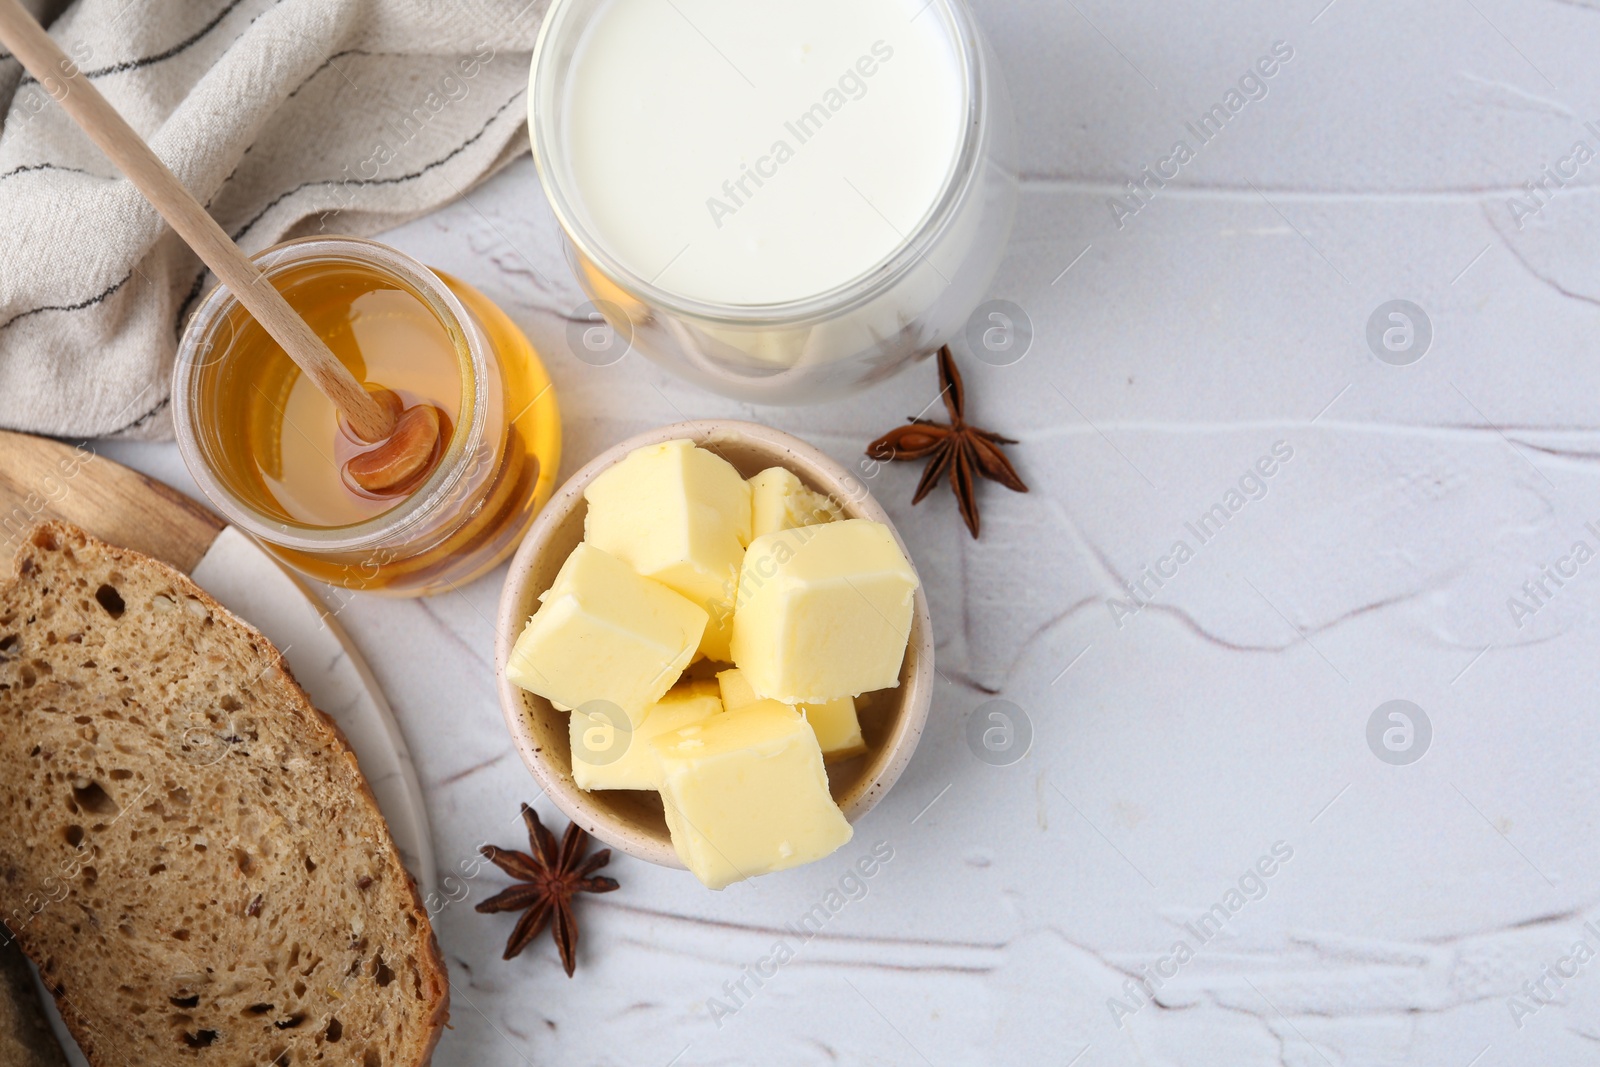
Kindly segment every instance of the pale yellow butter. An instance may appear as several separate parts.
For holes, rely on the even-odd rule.
[[[822,756],[814,734],[798,711],[769,699],[659,736],[652,743],[660,762],[660,788],[668,825],[678,857],[705,885],[716,890],[743,879],[804,864],[830,854],[851,839],[852,829],[830,796]]]
[[[826,762],[833,762],[851,757],[866,751],[853,698],[844,697],[824,704],[797,704],[815,734]],[[718,673],[717,678],[723,706],[729,711],[739,710],[761,700],[739,669],[734,668]]]
[[[787,703],[825,704],[838,698],[896,686],[909,635],[918,579],[890,530],[879,522],[851,519],[763,535],[752,542],[744,557],[730,652],[755,693]]]
[[[639,575],[625,563],[591,545],[581,542],[562,566],[551,588],[541,596],[541,605],[519,637],[505,667],[510,681],[559,705],[575,708],[600,699],[616,705],[637,726],[646,710],[669,690],[693,657],[709,618],[702,608],[666,586]]]
[[[786,468],[772,467],[759,473],[749,480],[752,496],[752,538],[775,532],[842,519],[842,510],[830,497],[807,488],[795,474]]]
[[[608,789],[650,790],[658,788],[659,762],[650,742],[662,734],[694,724],[724,711],[716,683],[710,681],[695,681],[677,685],[644,713],[643,721],[635,728],[625,717],[606,706],[589,705],[572,713],[570,728],[573,779],[583,790]]]
[[[713,660],[727,662],[740,565],[751,536],[751,494],[749,485],[727,461],[685,439],[640,448],[595,479],[584,493],[588,507],[585,524],[586,541],[630,565],[637,572],[670,587],[704,609],[710,617],[699,650]]]
[[[846,696],[821,704],[798,704],[814,732],[827,762],[837,762],[863,753],[868,749],[862,735],[854,698]]]

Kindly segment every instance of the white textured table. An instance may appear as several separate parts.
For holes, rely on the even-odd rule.
[[[1572,160],[1574,141],[1600,152],[1600,5],[1590,0],[1338,0],[1152,5],[1083,0],[1018,0],[980,5],[1016,95],[1025,182],[1016,237],[993,292],[1026,308],[1037,337],[1013,367],[964,359],[975,420],[1023,440],[1013,452],[1033,493],[984,489],[985,539],[969,541],[946,491],[910,509],[916,468],[896,465],[870,483],[898,520],[930,589],[943,681],[918,758],[846,850],[819,864],[712,895],[683,874],[614,859],[620,893],[581,900],[580,971],[568,981],[547,939],[511,964],[498,959],[511,920],[470,910],[505,879],[489,868],[437,920],[454,983],[454,1026],[436,1058],[441,1065],[742,1063],[1494,1065],[1595,1063],[1600,1054],[1600,965],[1573,944],[1600,950],[1596,817],[1600,487],[1600,161]],[[810,410],[754,410],[681,385],[636,356],[596,369],[569,356],[563,318],[580,302],[526,159],[455,206],[391,235],[400,247],[482,286],[545,350],[566,417],[568,471],[624,435],[684,417],[744,415],[800,433],[842,460],[935,395],[927,363],[853,401]],[[487,842],[518,845],[517,802],[536,794],[501,725],[490,665],[498,575],[422,603],[357,598],[341,616],[383,683],[418,759],[443,877]],[[1035,734],[1027,756],[1009,767],[980,762],[964,739],[968,714],[997,696],[1022,708]],[[808,942],[785,933],[879,840],[894,858]],[[1278,40],[1294,52],[1207,144],[1189,130]],[[1368,347],[1368,318],[1397,298],[1420,305],[1433,333],[1423,359],[1397,319],[1384,362]],[[796,956],[719,1025],[710,1008],[785,936]],[[112,446],[107,453],[188,487],[172,446]],[[1120,221],[1109,204],[1146,165],[1178,173]],[[1369,719],[1389,700],[1413,701],[1432,733],[1384,720],[1369,746]],[[1548,206],[1508,204],[1543,179]],[[1272,478],[1240,481],[1277,448]],[[1194,158],[1165,164],[1182,138]],[[1156,1002],[1126,983],[1145,974]],[[1144,581],[1140,610],[1123,583]],[[1545,166],[1576,175],[1558,188]]]

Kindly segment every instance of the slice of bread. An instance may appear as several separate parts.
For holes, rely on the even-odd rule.
[[[308,702],[277,650],[183,575],[148,557],[104,544],[66,523],[44,523],[30,532],[16,558],[14,580],[0,588],[0,916],[36,964],[85,1054],[96,1067],[188,1065],[353,1064],[363,1067],[414,1067],[428,1061],[447,1018],[448,983],[431,925],[353,755],[337,728]]]
[[[0,930],[0,1067],[66,1067],[66,1060],[45,1016],[25,959],[13,941],[8,943],[4,930]]]

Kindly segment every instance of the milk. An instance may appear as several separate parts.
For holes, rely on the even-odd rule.
[[[560,138],[575,205],[598,244],[617,264],[670,294],[718,305],[758,306],[798,302],[839,288],[871,272],[907,242],[933,210],[951,181],[968,124],[968,82],[947,22],[923,0],[603,0],[588,19],[576,43],[563,88]]]

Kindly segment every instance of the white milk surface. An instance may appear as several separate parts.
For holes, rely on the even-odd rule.
[[[953,166],[964,130],[967,98],[956,49],[938,9],[912,0],[608,0],[589,23],[574,58],[565,92],[564,139],[580,209],[606,250],[626,267],[672,293],[720,304],[761,305],[802,299],[834,288],[867,273],[901,246],[933,207]]]

